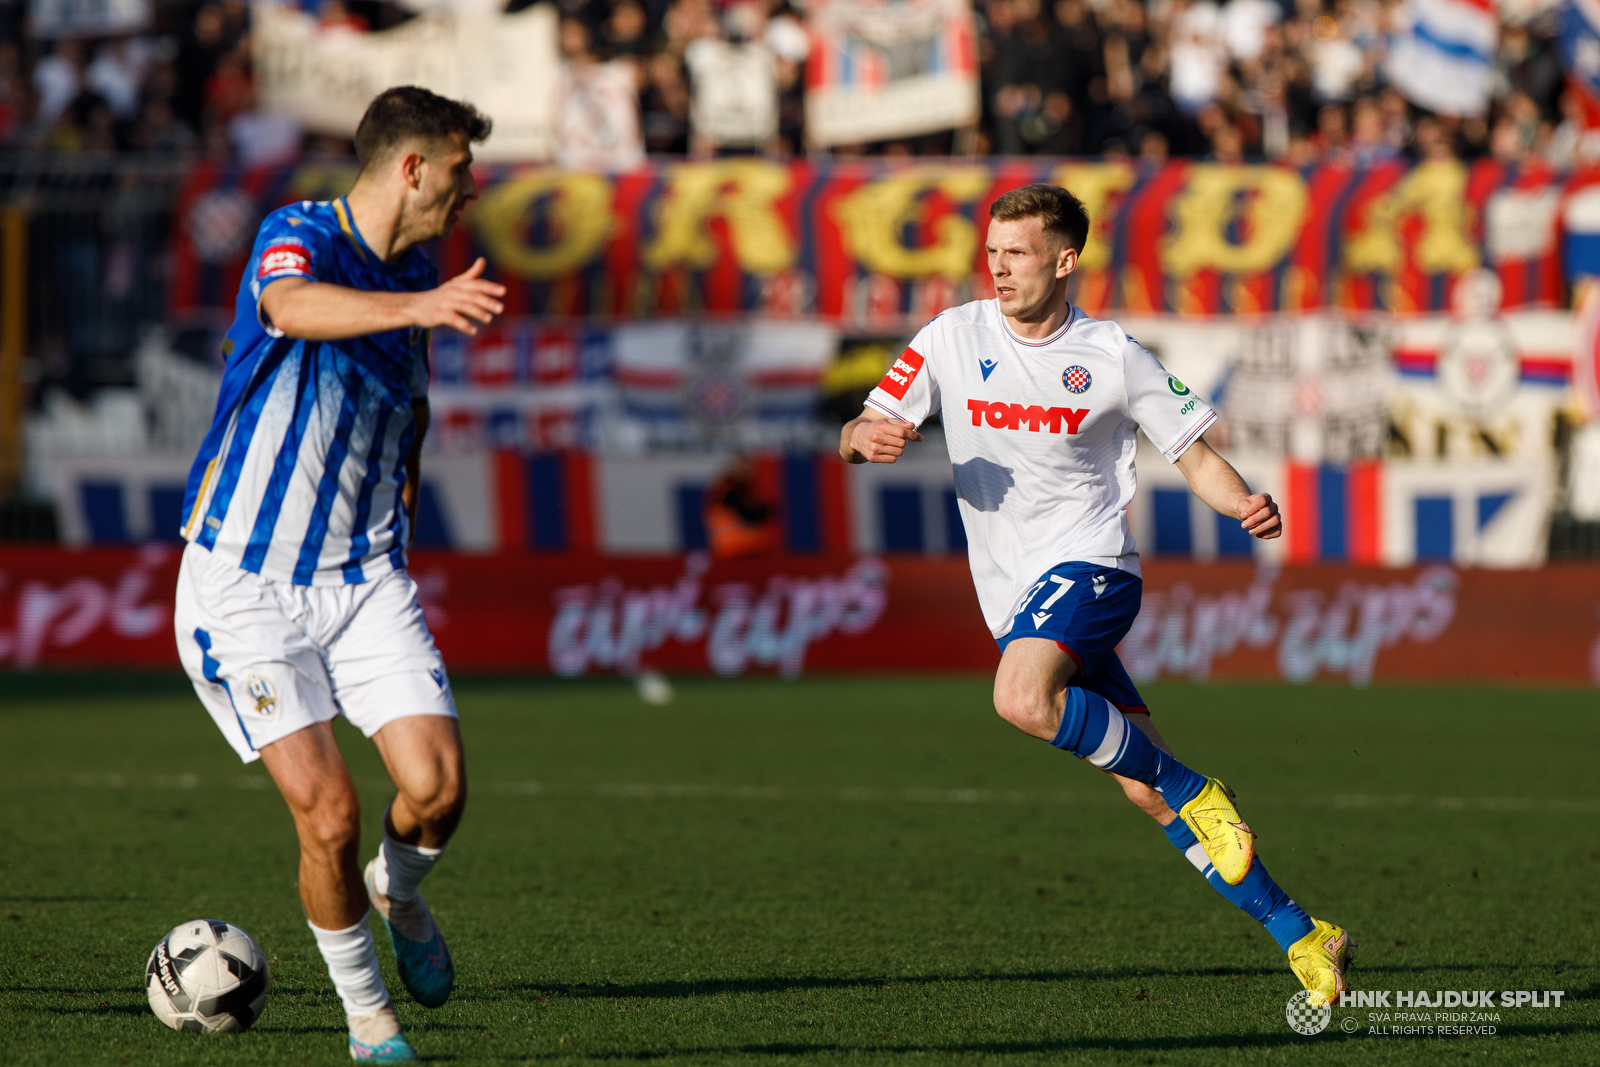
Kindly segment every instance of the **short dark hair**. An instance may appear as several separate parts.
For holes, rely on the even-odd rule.
[[[1063,187],[1045,183],[1035,183],[1008,191],[996,199],[990,206],[990,218],[1002,221],[1011,221],[1031,217],[1040,217],[1045,232],[1060,239],[1068,246],[1081,253],[1086,242],[1090,224],[1089,216],[1082,202]]]
[[[385,90],[370,103],[358,126],[354,140],[357,159],[363,171],[385,159],[394,149],[410,140],[436,141],[444,140],[457,133],[465,134],[470,142],[479,143],[487,139],[492,129],[492,121],[468,103],[453,100],[416,86],[401,86]]]

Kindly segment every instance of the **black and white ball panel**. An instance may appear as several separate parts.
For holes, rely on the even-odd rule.
[[[168,1027],[205,1033],[235,1032],[245,1030],[258,1018],[264,1006],[270,980],[267,963],[259,947],[246,932],[228,923],[201,919],[174,928],[156,946],[146,967],[147,990],[152,1010]]]

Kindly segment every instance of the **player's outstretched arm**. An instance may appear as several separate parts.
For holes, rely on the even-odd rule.
[[[471,336],[503,311],[504,286],[481,278],[486,262],[481,256],[467,271],[429,291],[407,293],[365,291],[301,278],[285,278],[269,285],[261,295],[261,307],[271,324],[288,336],[313,341],[337,340],[396,329],[448,326]]]
[[[841,431],[840,455],[849,463],[879,462],[892,464],[901,455],[910,441],[922,441],[922,436],[911,424],[888,417],[869,405],[859,417],[846,424]]]
[[[1276,538],[1282,534],[1282,523],[1278,506],[1267,493],[1252,494],[1243,479],[1232,466],[1202,439],[1193,443],[1177,460],[1177,465],[1198,497],[1219,513],[1239,518],[1243,529],[1253,536],[1264,539]]]

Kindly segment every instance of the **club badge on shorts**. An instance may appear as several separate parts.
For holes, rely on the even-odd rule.
[[[255,713],[263,717],[270,718],[278,709],[278,695],[271,681],[259,675],[252,673],[246,677],[246,689],[251,699]]]

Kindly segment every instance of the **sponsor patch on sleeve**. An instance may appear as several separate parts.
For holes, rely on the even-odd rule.
[[[312,277],[311,252],[303,245],[291,242],[282,242],[269,247],[261,254],[257,277],[263,279],[290,274]]]
[[[896,399],[903,401],[910,386],[924,366],[924,357],[909,346],[895,361],[879,384],[879,388]]]

